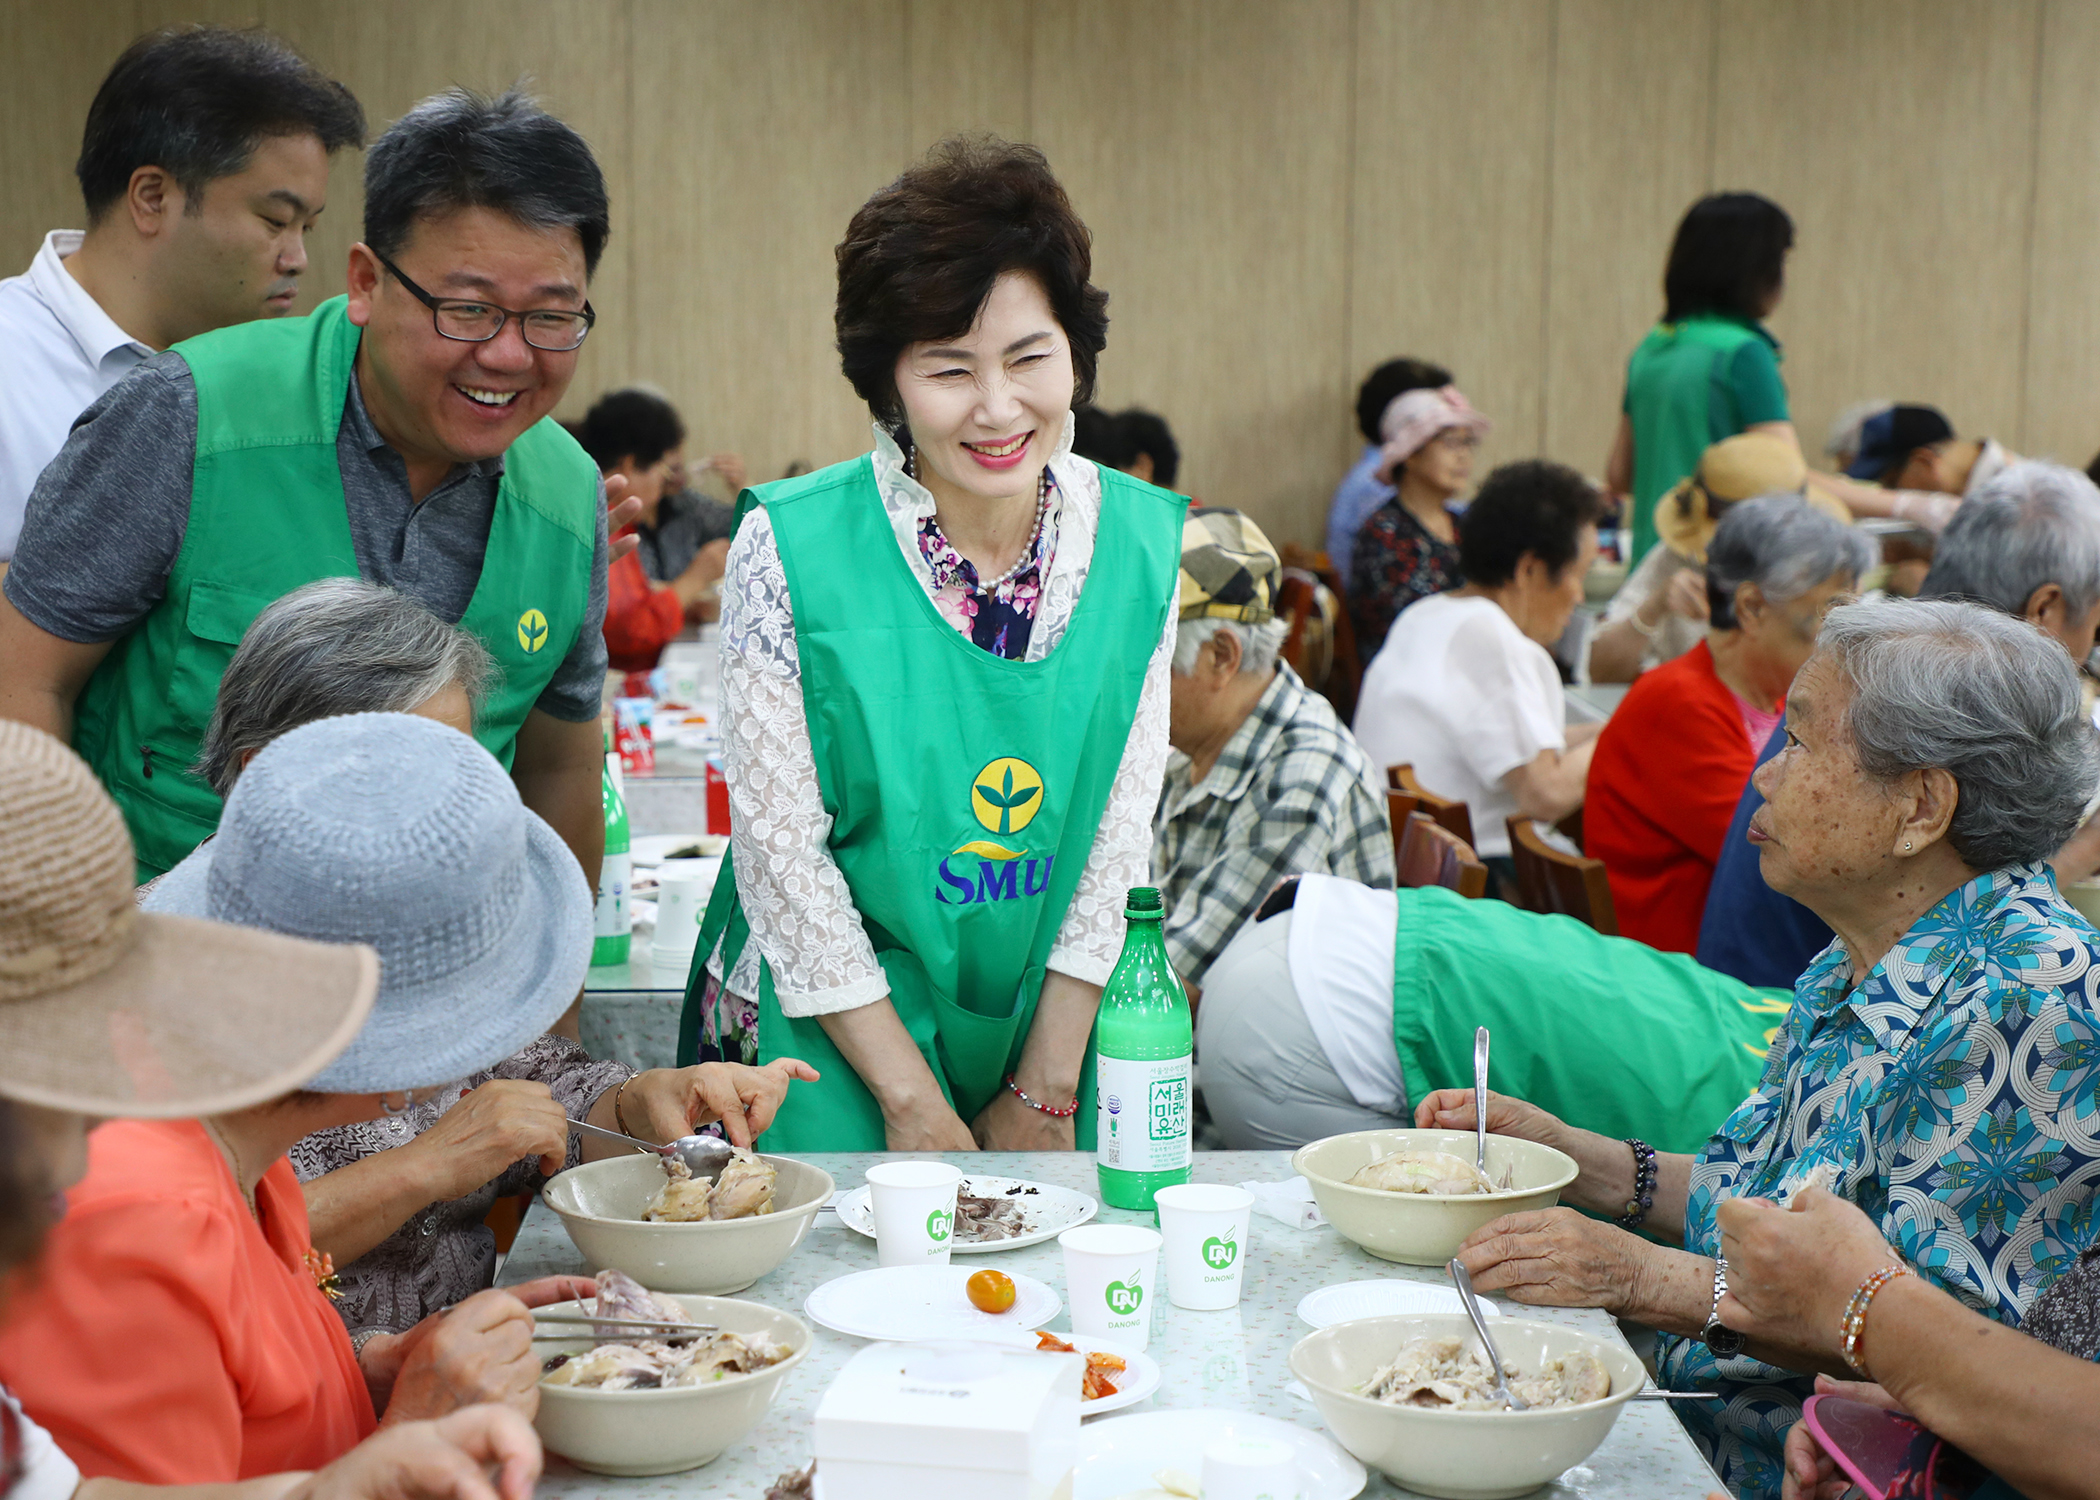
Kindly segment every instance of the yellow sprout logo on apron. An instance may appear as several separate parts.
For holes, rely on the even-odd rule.
[[[520,647],[528,654],[536,654],[546,643],[549,631],[548,621],[542,612],[536,608],[529,608],[519,616],[517,624],[517,636]]]
[[[1037,896],[1047,890],[1053,857],[1031,858],[1027,849],[1009,847],[1006,842],[1023,831],[1041,811],[1045,791],[1040,773],[1026,761],[1010,756],[991,761],[973,778],[970,790],[970,809],[979,826],[999,839],[971,838],[941,861],[936,899],[944,904],[959,905]]]

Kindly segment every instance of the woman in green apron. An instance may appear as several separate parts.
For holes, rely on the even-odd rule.
[[[805,1058],[823,1078],[794,1092],[767,1138],[780,1151],[1091,1148],[1090,1035],[1101,989],[1120,951],[1124,892],[1149,880],[1150,825],[1167,755],[1168,684],[1183,500],[1070,454],[1070,407],[1089,398],[1106,330],[1105,295],[1090,284],[1090,239],[1039,151],[978,137],[947,142],[861,207],[838,250],[837,340],[846,374],[875,415],[875,449],[851,462],[746,492],[723,594],[722,724],[732,817],[731,851],[701,933],[683,1019],[683,1057]]]

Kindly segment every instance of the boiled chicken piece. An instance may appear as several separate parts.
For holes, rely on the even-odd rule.
[[[1369,1164],[1347,1180],[1350,1185],[1391,1192],[1449,1196],[1495,1192],[1494,1184],[1471,1161],[1443,1152],[1400,1152]]]
[[[682,1322],[687,1316],[678,1304],[659,1299],[626,1274],[615,1269],[605,1269],[596,1276],[597,1296],[591,1311],[601,1317],[635,1319],[657,1322]],[[613,1323],[594,1324],[594,1334],[601,1339],[641,1333],[645,1330]]]
[[[771,1213],[777,1173],[775,1167],[747,1150],[736,1149],[731,1160],[720,1173],[710,1200],[707,1217],[714,1220],[735,1219]]]
[[[644,1220],[654,1222],[695,1222],[707,1219],[714,1189],[709,1182],[694,1179],[687,1164],[674,1154],[662,1157],[663,1166],[669,1180],[644,1213]]]

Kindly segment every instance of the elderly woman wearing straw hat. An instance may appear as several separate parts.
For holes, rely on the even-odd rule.
[[[1491,425],[1452,384],[1440,388],[1409,390],[1391,400],[1381,420],[1382,445],[1376,478],[1396,493],[1368,517],[1354,540],[1346,587],[1360,658],[1368,661],[1382,643],[1395,616],[1416,600],[1455,587],[1462,581],[1456,524],[1448,505],[1467,489],[1478,444]]]
[[[188,1500],[310,1500],[313,1496],[527,1500],[540,1466],[539,1443],[517,1412],[491,1405],[464,1406],[435,1421],[401,1421],[415,1408],[441,1414],[459,1396],[466,1349],[452,1334],[431,1338],[406,1362],[388,1431],[350,1446],[371,1421],[348,1401],[326,1414],[314,1391],[339,1371],[342,1349],[328,1350],[331,1315],[300,1255],[298,1196],[282,1173],[261,1189],[270,1213],[247,1233],[229,1210],[235,1180],[193,1114],[239,1120],[328,1067],[369,1021],[380,974],[372,950],[135,911],[132,850],[120,814],[83,763],[56,740],[23,725],[0,724],[0,1020],[0,1284],[9,1289],[0,1316],[45,1328],[45,1341],[8,1365],[10,1389],[0,1387],[0,1495],[48,1500],[138,1500],[137,1488],[91,1475],[216,1480]],[[222,1319],[249,1371],[264,1376],[253,1396],[285,1402],[273,1441],[234,1449],[203,1465],[153,1454],[142,1467],[112,1462],[95,1437],[61,1424],[62,1448],[32,1415],[45,1408],[46,1366],[76,1354],[48,1334],[98,1341],[93,1357],[115,1369],[163,1360],[162,1339],[181,1339],[200,1317]],[[174,1163],[181,1182],[159,1185],[176,1200],[164,1218],[140,1226],[130,1264],[173,1288],[204,1224],[217,1219],[227,1250],[215,1288],[252,1294],[242,1307],[168,1305],[115,1327],[88,1327],[93,1311],[68,1299],[69,1267],[42,1255],[62,1197],[88,1169],[88,1125],[100,1118],[92,1153],[139,1176]],[[191,1347],[166,1418],[226,1435],[233,1392],[216,1350]],[[91,1417],[114,1426],[133,1419],[121,1380]],[[256,1359],[269,1346],[312,1353],[307,1365]],[[76,1196],[74,1212],[94,1217],[93,1189]],[[333,1460],[320,1474],[271,1473]]]
[[[302,1182],[314,1242],[339,1268],[342,1294],[336,1305],[358,1346],[379,1332],[397,1332],[491,1284],[495,1239],[483,1220],[499,1197],[538,1191],[546,1173],[621,1149],[568,1130],[570,1117],[652,1141],[671,1140],[718,1120],[732,1143],[748,1146],[768,1125],[791,1080],[815,1075],[793,1058],[759,1070],[732,1063],[637,1072],[616,1061],[592,1059],[575,1039],[553,1032],[532,1038],[512,1056],[424,1094],[403,1114],[320,1129],[293,1147],[291,1161]],[[302,587],[272,604],[249,627],[222,678],[197,771],[222,798],[230,795],[244,767],[263,747],[299,725],[334,715],[372,711],[412,712],[471,735],[492,664],[477,638],[392,589],[355,579],[327,579]],[[148,909],[204,914],[216,846],[209,842],[160,880],[143,900]],[[388,809],[375,805],[367,815],[384,821]]]
[[[946,141],[860,208],[838,249],[837,341],[846,373],[875,416],[874,451],[856,460],[752,491],[729,560],[723,607],[723,720],[733,842],[689,982],[683,1046],[745,1061],[807,1058],[824,1077],[787,1098],[768,1139],[782,1149],[1066,1149],[1093,1144],[1090,1039],[1100,992],[1120,952],[1125,892],[1148,881],[1151,820],[1164,770],[1183,500],[1070,454],[1072,404],[1089,396],[1106,333],[1105,294],[1091,285],[1090,238],[1039,150],[976,137]]]
[[[590,947],[590,903],[574,858],[550,827],[526,809],[498,763],[471,739],[425,718],[388,713],[322,719],[267,745],[240,778],[214,841],[199,916],[322,942],[369,942],[381,959],[378,998],[346,1049],[311,1078],[286,1068],[276,1097],[244,1107],[211,1109],[200,1122],[118,1122],[94,1133],[87,1174],[52,1234],[39,1300],[0,1331],[0,1375],[86,1472],[149,1482],[215,1482],[334,1460],[376,1426],[493,1398],[531,1414],[538,1398],[529,1306],[588,1293],[589,1282],[565,1276],[470,1297],[456,1309],[355,1350],[327,1295],[333,1269],[310,1244],[305,1206],[285,1152],[312,1130],[402,1112],[418,1095],[511,1055],[560,1015],[581,985]],[[213,1050],[235,1059],[305,1011],[304,994],[328,974],[282,968],[240,1021],[213,1034],[181,1076],[206,1066]],[[174,1088],[121,1012],[112,1028],[116,1064],[149,1087]],[[199,971],[200,990],[238,977]]]
[[[1525,1103],[1491,1094],[1488,1129],[1554,1144],[1580,1164],[1564,1208],[1504,1217],[1473,1235],[1459,1254],[1479,1286],[1534,1304],[1600,1307],[1662,1330],[1659,1382],[1719,1392],[1724,1403],[1679,1412],[1724,1479],[1746,1500],[1771,1500],[1780,1493],[1780,1448],[1818,1369],[1838,1373],[1824,1328],[1805,1341],[1784,1317],[1718,1316],[1735,1279],[1722,1236],[1744,1232],[1724,1207],[1731,1199],[1781,1199],[1819,1181],[1866,1212],[1902,1264],[1994,1319],[2019,1324],[2041,1292],[2099,1241],[2100,1144],[2091,1128],[2100,1079],[2100,936],[2060,900],[2044,861],[2076,827],[2100,769],[2074,666],[2059,645],[2028,624],[1972,604],[1883,600],[1833,608],[1787,699],[1788,748],[1756,773],[1767,803],[1750,825],[1767,882],[1820,914],[1839,936],[1802,976],[1758,1087],[1691,1157],[1575,1130]],[[1471,1090],[1448,1090],[1420,1102],[1417,1125],[1471,1128]]]

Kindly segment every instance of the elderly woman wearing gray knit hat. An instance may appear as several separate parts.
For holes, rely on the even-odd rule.
[[[505,1055],[560,1011],[581,972],[590,932],[547,896],[576,869],[560,840],[528,813],[492,758],[466,738],[424,719],[372,715],[309,725],[257,760],[213,845],[224,879],[209,882],[216,923],[138,910],[129,901],[129,852],[114,805],[85,793],[90,773],[52,741],[24,786],[22,728],[0,727],[0,785],[7,810],[0,850],[1,1093],[27,1106],[39,1135],[59,1112],[136,1114],[98,1127],[88,1139],[87,1168],[49,1232],[35,1285],[0,1330],[0,1379],[85,1474],[145,1483],[226,1484],[248,1476],[322,1467],[387,1425],[496,1400],[530,1416],[538,1401],[530,1306],[589,1290],[581,1278],[558,1277],[470,1299],[453,1312],[356,1354],[328,1299],[329,1266],[309,1245],[304,1203],[283,1153],[312,1128],[380,1114],[417,1090]],[[411,786],[423,818],[415,829],[373,828],[358,815],[390,784]],[[7,854],[25,826],[40,829],[53,852],[40,861]],[[333,852],[325,866],[293,870],[284,851],[319,843]],[[58,900],[74,863],[94,871],[84,890]],[[382,873],[372,854],[399,856]]]
[[[538,1028],[499,1062],[451,1075],[397,1115],[320,1129],[291,1148],[291,1163],[303,1184],[314,1244],[339,1267],[342,1295],[336,1305],[358,1346],[381,1332],[397,1332],[491,1284],[497,1247],[483,1220],[497,1199],[536,1190],[548,1173],[621,1148],[587,1144],[567,1129],[570,1116],[649,1140],[668,1141],[718,1119],[731,1142],[745,1146],[766,1129],[791,1080],[816,1074],[790,1058],[761,1069],[723,1063],[636,1073],[617,1061],[592,1059],[572,1038]],[[412,713],[468,735],[492,667],[479,640],[392,589],[353,579],[328,579],[290,593],[257,616],[224,673],[196,772],[227,798],[259,750],[298,726],[335,715],[385,710]],[[208,877],[218,858],[215,840],[163,877],[144,900],[148,909],[205,914]],[[406,840],[414,815],[391,794],[357,813],[376,830],[390,824]],[[579,872],[547,893],[566,913],[589,912],[589,895]],[[321,850],[285,851],[306,863]]]

